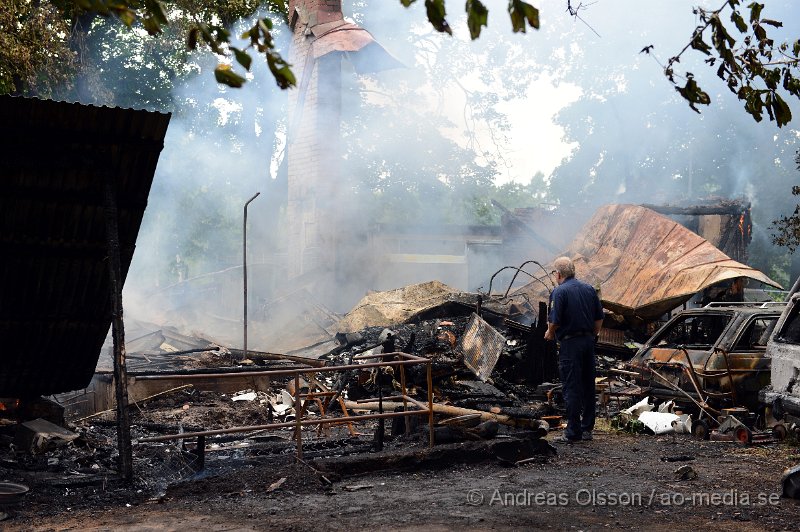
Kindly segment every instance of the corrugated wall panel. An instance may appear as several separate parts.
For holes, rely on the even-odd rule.
[[[0,346],[0,397],[22,397],[55,394],[84,388],[90,381],[111,321],[104,210],[104,182],[109,177],[116,188],[119,216],[119,232],[123,277],[127,273],[170,116],[164,114],[31,99],[0,97],[0,208]]]

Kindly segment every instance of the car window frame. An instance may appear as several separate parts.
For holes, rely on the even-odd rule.
[[[706,312],[700,312],[680,313],[671,319],[660,329],[654,334],[648,342],[648,347],[653,348],[674,348],[678,345],[666,344],[660,346],[657,342],[681,321],[684,321],[692,318],[696,319],[711,316],[719,316],[727,318],[727,322],[719,334],[711,344],[679,344],[691,349],[701,351],[714,349],[726,335],[727,331],[735,321],[735,314],[730,311],[720,311],[716,309],[714,311]]]
[[[800,319],[800,306],[797,299],[793,299],[788,309],[786,310],[784,319],[779,323],[780,327],[776,332],[774,332],[772,338],[774,341],[790,345],[796,345],[800,346],[800,337],[797,342],[796,342],[786,338],[784,334],[790,323],[793,323],[795,319]]]
[[[780,321],[780,314],[754,314],[746,317],[739,329],[734,340],[731,344],[730,353],[740,352],[747,353],[756,353],[765,352],[770,339],[774,336],[776,329]],[[772,327],[766,342],[760,347],[745,349],[736,348],[748,332],[751,325],[760,319],[769,320],[773,322]],[[762,344],[756,344],[761,346]]]

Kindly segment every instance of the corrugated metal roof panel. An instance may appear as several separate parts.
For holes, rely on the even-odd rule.
[[[705,239],[674,221],[649,209],[634,205],[607,205],[598,209],[590,221],[586,223],[564,254],[574,261],[578,278],[601,288],[601,299],[605,307],[621,315],[647,320],[652,320],[677,307],[698,292],[717,283],[738,277],[745,277],[776,287],[781,286],[758,270],[733,260]],[[533,282],[519,290],[537,299],[546,299],[547,295],[540,282]]]
[[[21,397],[54,394],[82,388],[89,384],[111,321],[103,194],[105,178],[111,178],[117,191],[119,235],[123,279],[127,274],[170,115],[152,112],[2,96],[0,100],[0,294],[0,342],[3,346],[3,363],[0,367],[0,397]]]

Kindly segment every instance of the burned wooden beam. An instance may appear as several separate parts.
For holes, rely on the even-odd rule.
[[[481,421],[495,421],[503,425],[521,428],[528,428],[537,431],[541,431],[540,437],[546,435],[549,427],[547,423],[538,419],[519,417],[513,417],[508,415],[470,409],[454,407],[453,406],[433,403],[432,413],[454,416],[464,416],[472,414],[480,414]],[[360,410],[377,411],[379,407],[378,401],[366,402],[362,403],[350,401],[345,401],[345,406],[352,410]],[[404,405],[398,402],[383,402],[383,408],[389,411]]]
[[[701,205],[681,207],[677,206],[664,205],[642,204],[641,206],[665,215],[684,215],[693,216],[716,215],[728,215],[737,216],[747,212],[750,208],[750,202],[745,203],[720,204],[714,205]]]
[[[127,482],[133,481],[133,463],[128,402],[126,357],[123,320],[122,289],[123,279],[121,266],[118,224],[117,195],[112,176],[106,173],[104,190],[105,200],[105,219],[106,239],[108,250],[108,267],[110,295],[112,303],[111,315],[112,319],[112,333],[114,352],[114,376],[116,392],[117,416],[117,430],[120,472],[123,479]]]
[[[247,353],[248,358],[255,361],[288,361],[315,367],[321,367],[325,366],[325,361],[301,356],[278,353],[274,353],[259,351],[255,351],[249,350]],[[237,349],[229,349],[230,353],[235,356],[239,357],[244,355],[244,351]]]

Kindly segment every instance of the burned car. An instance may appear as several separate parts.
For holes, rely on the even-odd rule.
[[[653,335],[628,363],[628,369],[637,375],[636,380],[643,392],[660,399],[671,399],[691,410],[701,408],[708,412],[720,411],[725,408],[743,407],[755,412],[759,406],[758,392],[770,382],[770,360],[765,355],[766,347],[783,309],[783,304],[761,303],[713,303],[705,307],[680,311]]]
[[[790,299],[775,329],[775,333],[767,345],[766,355],[771,363],[771,384],[761,392],[760,397],[763,403],[772,407],[773,416],[777,419],[788,417],[800,424],[800,293],[796,293]]]

